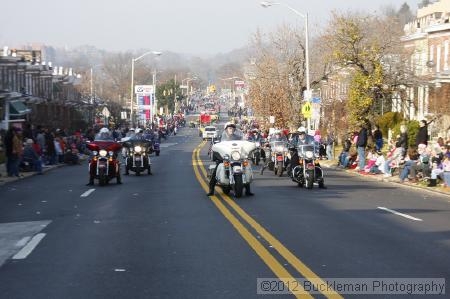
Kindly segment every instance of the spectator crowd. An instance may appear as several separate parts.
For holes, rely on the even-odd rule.
[[[385,151],[383,153],[384,143],[382,133],[378,127],[372,132],[365,126],[361,126],[357,132],[353,132],[346,136],[338,161],[339,167],[354,169],[362,174],[381,174],[388,178],[398,174],[401,183],[408,181],[413,183],[417,183],[421,181],[426,181],[428,187],[435,187],[442,184],[445,188],[450,187],[450,140],[444,140],[441,136],[434,142],[429,142],[428,127],[428,123],[424,120],[420,122],[420,127],[416,136],[408,136],[407,127],[403,125],[400,128],[400,133],[388,143]],[[414,146],[410,146],[410,138],[415,138]]]

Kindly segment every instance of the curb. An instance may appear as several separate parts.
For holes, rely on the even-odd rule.
[[[19,178],[15,177],[11,178],[12,177],[2,176],[0,178],[0,186],[2,186],[11,183],[18,182],[16,181],[27,179],[35,176],[39,174],[36,172],[26,172],[24,176]],[[68,166],[68,165],[64,163],[62,164],[53,165],[50,167],[43,167],[42,172],[46,173],[55,169],[62,168],[60,167]],[[85,155],[84,157],[80,158],[80,162],[84,162],[87,158]],[[6,181],[3,180],[6,178]]]
[[[413,189],[417,191],[423,191],[435,194],[444,195],[448,197],[450,197],[450,193],[441,191],[439,190],[434,190],[427,187],[422,187],[418,186],[408,183],[404,183],[402,184],[398,182],[393,181],[387,178],[367,175],[362,175],[349,170],[344,169],[334,166],[324,164],[322,165],[326,168],[331,169],[347,173],[348,174],[362,179],[366,178],[367,180],[376,181],[380,182],[393,184],[397,186],[397,187],[401,187],[411,189]]]

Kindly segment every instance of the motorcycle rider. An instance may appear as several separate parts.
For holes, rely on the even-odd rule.
[[[100,129],[99,133],[95,136],[95,138],[93,142],[98,145],[101,149],[105,149],[109,147],[111,145],[115,143],[117,143],[114,139],[111,133],[108,128],[104,127],[105,128]],[[94,185],[94,176],[91,174],[89,178],[89,183],[86,185],[89,186]],[[114,158],[116,158],[118,153],[114,153]],[[119,179],[118,184],[121,184],[121,181]]]
[[[135,131],[135,135],[130,139],[135,140],[142,140],[146,139],[144,137],[143,130],[141,128],[137,128]]]
[[[298,128],[297,133],[298,131],[298,136],[294,137],[292,141],[292,146],[296,147],[300,145],[314,145],[315,143],[314,137],[308,134],[306,128],[302,126],[302,127]],[[290,175],[295,175],[291,172],[296,166],[300,165],[300,162],[297,150],[294,150],[294,151],[291,156],[290,170],[289,171]],[[321,186],[322,189],[326,189],[326,187],[322,185]]]
[[[313,136],[307,134],[306,129],[306,128],[302,126],[303,127],[298,128],[298,136],[296,136],[293,140],[294,144],[297,145],[303,145],[314,144],[315,141]]]
[[[233,123],[229,122],[225,124],[223,133],[222,134],[219,142],[226,141],[243,140],[243,136],[240,131],[236,130],[236,125]],[[213,152],[213,156],[216,162],[216,167],[215,167],[210,180],[209,185],[209,191],[208,196],[213,196],[214,194],[214,189],[217,181],[216,178],[217,168],[220,163],[223,163],[223,159],[219,158],[219,155],[214,154]],[[246,185],[246,190],[245,194],[248,196],[252,196],[255,195],[251,192],[249,184],[247,187]]]

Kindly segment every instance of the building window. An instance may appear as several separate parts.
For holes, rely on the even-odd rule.
[[[446,72],[449,68],[449,41],[447,41],[449,40],[445,41],[444,46],[444,69]]]
[[[439,44],[437,47],[437,51],[436,68],[436,72],[439,73],[441,69],[440,70],[441,65],[440,67],[441,61],[441,47]]]
[[[432,60],[432,62],[436,61],[434,59],[434,51],[435,47],[433,44],[431,47],[430,45],[430,49],[429,52],[430,50],[429,61],[431,62]]]

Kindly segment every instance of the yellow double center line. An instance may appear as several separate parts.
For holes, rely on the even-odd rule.
[[[224,194],[220,188],[215,189],[223,200],[282,256],[287,261],[305,278],[316,284],[327,285],[324,281],[310,269],[293,254],[280,242],[233,201],[228,195]],[[217,196],[210,196],[211,200],[225,217],[235,228],[238,232],[247,242],[250,246],[260,257],[279,279],[287,285],[291,285],[295,279],[261,243],[249,231],[230,211]],[[192,157],[193,168],[197,179],[205,192],[209,192],[209,187],[206,181],[207,173],[200,156],[200,152],[206,143],[202,142],[193,152]],[[302,288],[292,293],[298,298],[314,298]],[[336,292],[327,290],[321,293],[328,298],[344,298]]]

